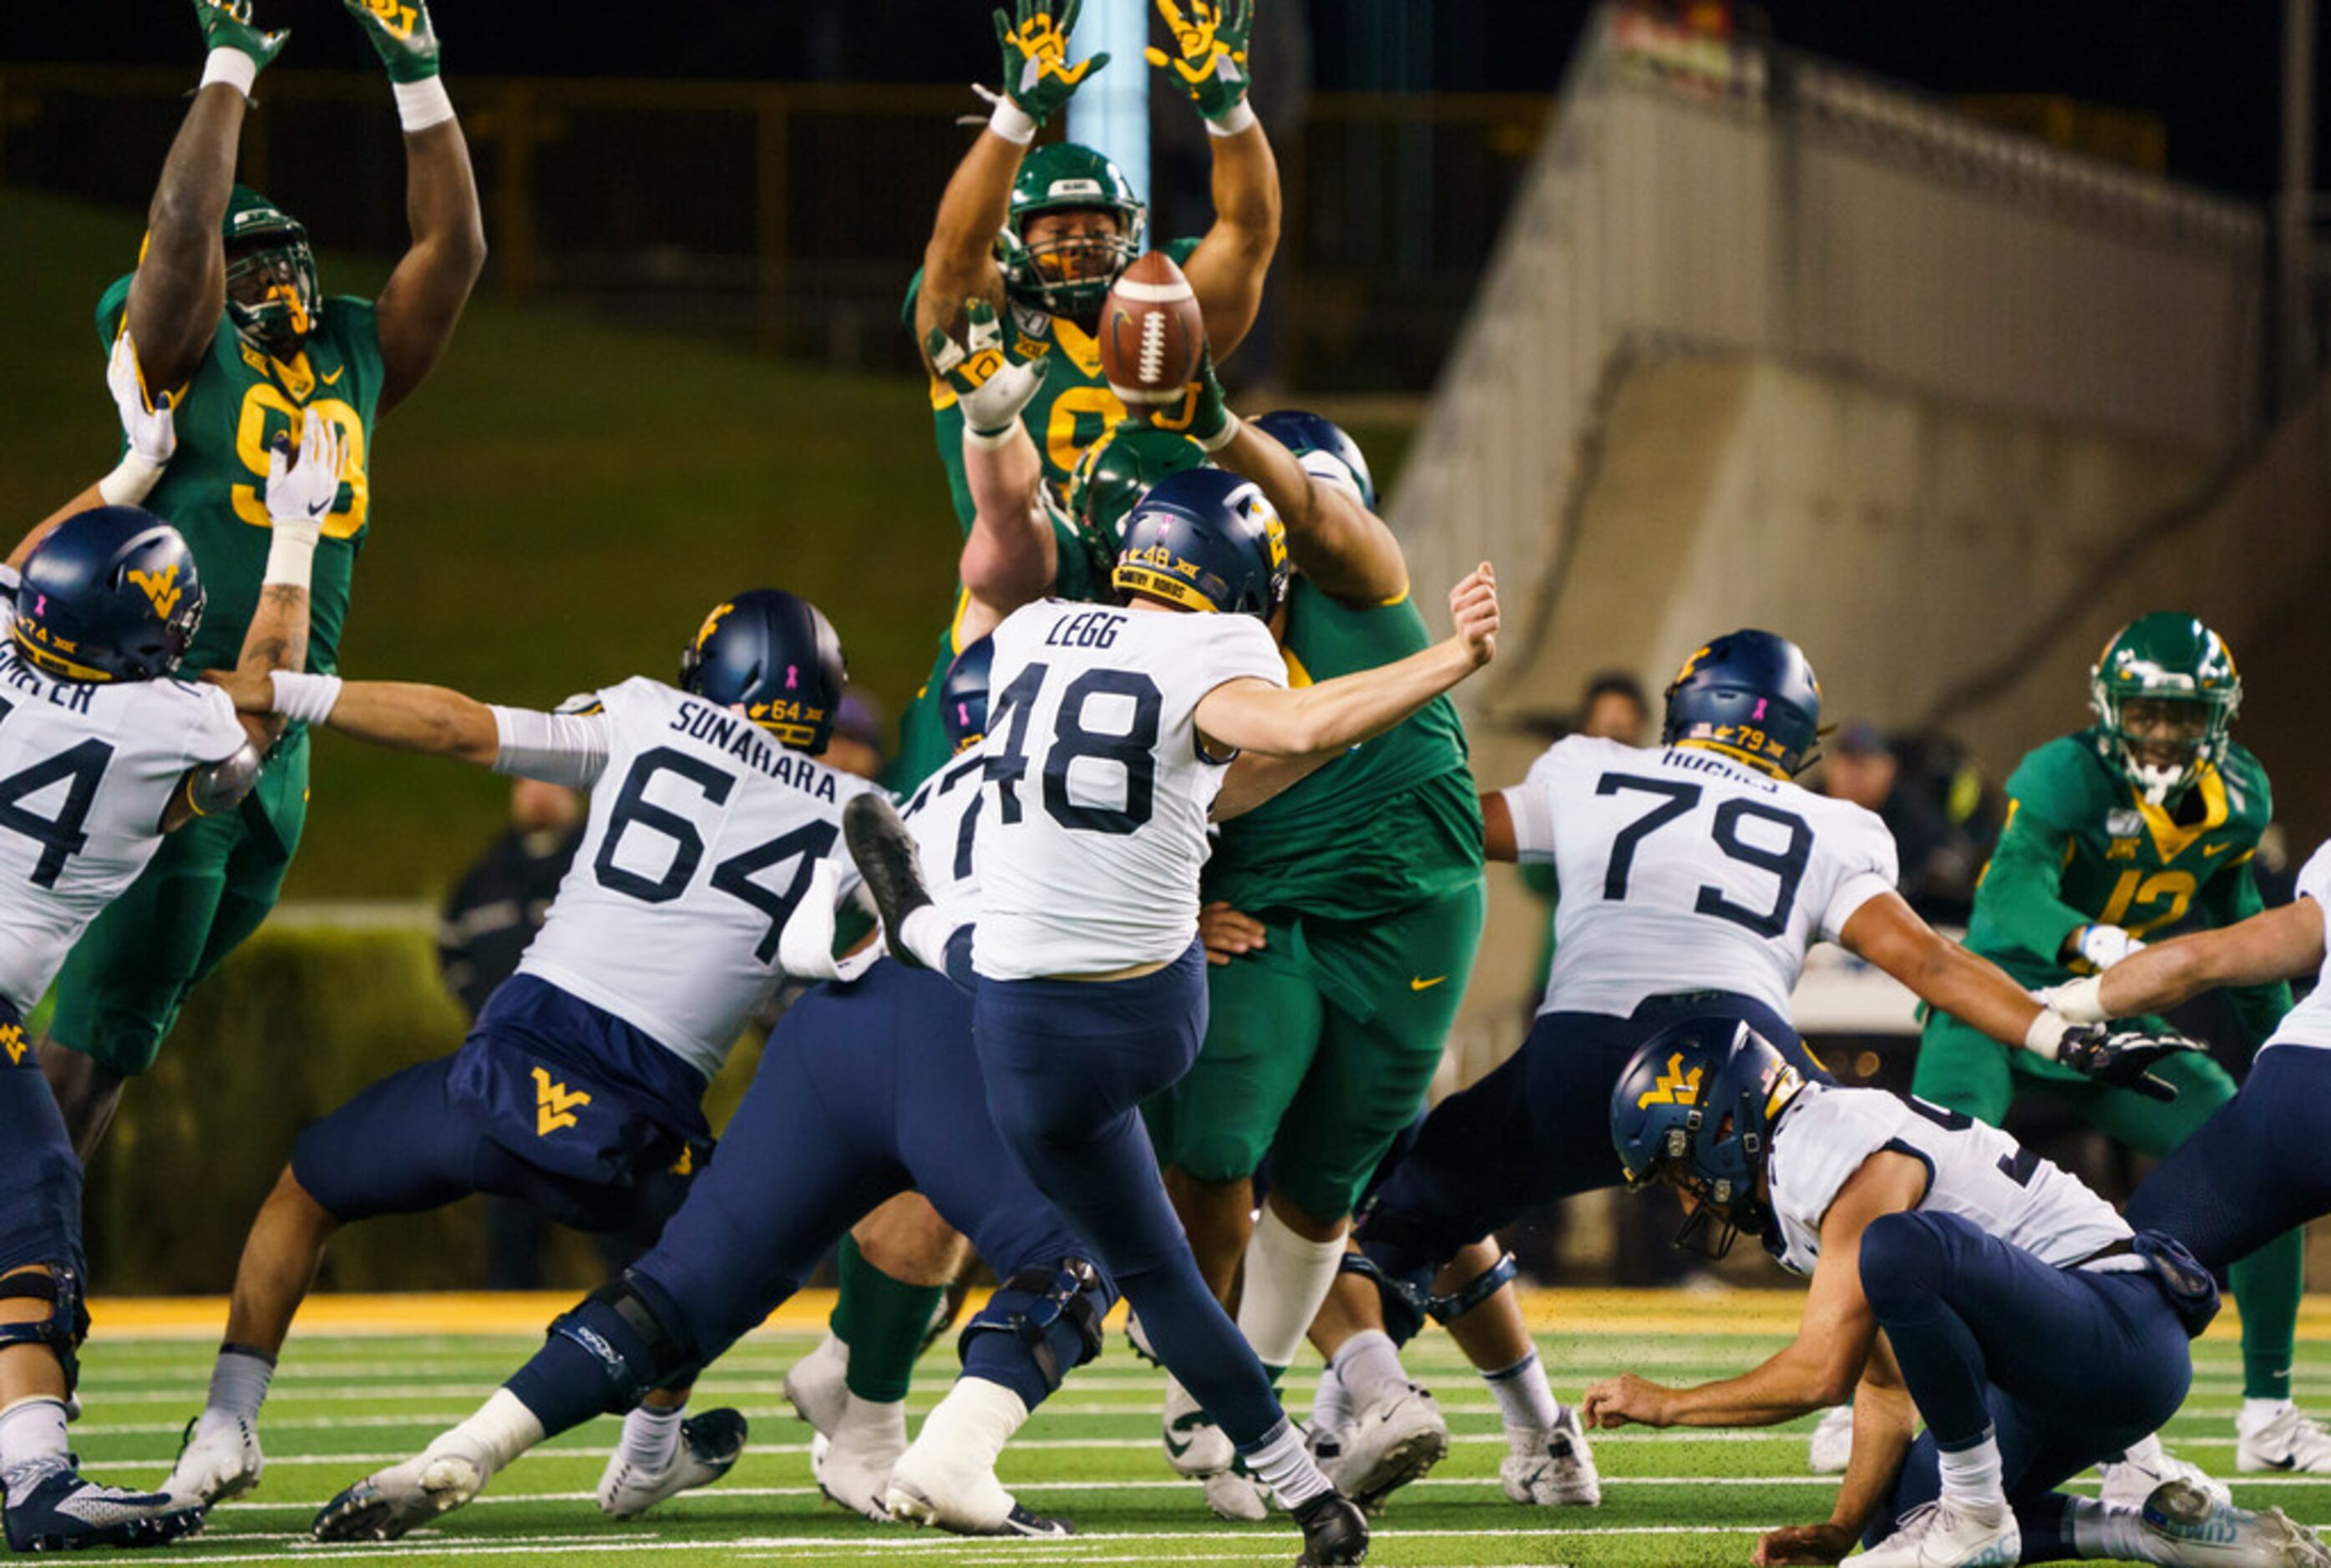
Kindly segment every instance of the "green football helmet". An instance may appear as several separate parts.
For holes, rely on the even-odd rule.
[[[2173,801],[2193,784],[2204,765],[2222,763],[2241,700],[2242,683],[2225,641],[2197,618],[2180,613],[2157,612],[2126,624],[2107,645],[2091,672],[2090,703],[2098,723],[2098,755],[2156,806]]]
[[[304,226],[258,192],[239,185],[232,192],[222,230],[226,253],[226,309],[239,333],[274,358],[288,360],[300,351],[315,323],[319,289],[314,260]]]
[[[1100,579],[1106,582],[1120,554],[1126,518],[1158,481],[1171,474],[1208,465],[1205,453],[1191,438],[1129,419],[1120,423],[1087,447],[1071,473],[1067,492],[1069,520],[1078,541],[1097,565]]]
[[[1141,250],[1147,211],[1119,168],[1102,153],[1075,143],[1058,143],[1033,148],[1024,158],[1010,194],[1005,229],[998,240],[998,261],[1009,295],[1021,303],[1080,320],[1092,321],[1119,273]],[[1118,233],[1050,242],[1040,249],[1028,244],[1027,223],[1045,213],[1096,209],[1114,215]]]

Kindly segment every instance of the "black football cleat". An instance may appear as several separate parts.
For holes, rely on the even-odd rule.
[[[1292,1512],[1303,1533],[1304,1549],[1297,1561],[1299,1568],[1327,1568],[1331,1565],[1358,1564],[1365,1560],[1371,1536],[1365,1516],[1358,1506],[1340,1493],[1331,1490],[1298,1506]]]
[[[138,1493],[100,1485],[80,1476],[72,1455],[59,1454],[24,1461],[0,1478],[0,1490],[5,1490],[5,1536],[11,1553],[52,1552],[90,1548],[135,1548],[162,1545],[200,1530],[206,1512],[202,1504],[160,1493]]]
[[[924,966],[902,940],[901,928],[907,916],[933,903],[923,883],[911,834],[889,798],[871,791],[852,799],[842,811],[845,843],[879,911],[891,956],[909,965]]]

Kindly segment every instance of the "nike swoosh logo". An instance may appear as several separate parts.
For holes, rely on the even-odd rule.
[[[330,385],[336,384],[345,373],[345,366],[338,370],[322,375],[321,379],[324,385]]]
[[[1413,992],[1422,992],[1443,983],[1448,978],[1446,974],[1427,979],[1421,977],[1413,977],[1410,984]]]
[[[2212,858],[2226,851],[2231,848],[2232,844],[2222,843],[2212,845],[2203,845],[2203,851],[2204,858]]]

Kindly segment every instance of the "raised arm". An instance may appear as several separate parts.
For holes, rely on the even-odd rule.
[[[376,299],[376,324],[385,375],[379,406],[384,413],[403,401],[427,375],[444,352],[483,264],[488,246],[467,143],[440,76],[441,46],[424,0],[377,5],[360,0],[342,0],[378,53],[390,77],[404,136],[407,163],[407,214],[411,243]]]
[[[250,24],[250,0],[193,0],[209,52],[202,80],[171,147],[149,210],[147,235],[128,298],[125,319],[142,356],[149,386],[175,390],[192,379],[216,331],[224,303],[224,220],[234,181],[239,137],[256,76],[279,53],[289,33],[262,31]]]
[[[310,583],[313,558],[324,520],[337,503],[346,456],[340,432],[328,419],[306,417],[297,460],[293,461],[288,437],[279,434],[271,451],[266,502],[271,521],[271,542],[259,599],[237,660],[238,678],[255,683],[268,683],[277,670],[300,671],[305,669],[310,632]],[[273,746],[290,721],[281,715],[242,714],[243,722],[254,745],[262,752]]]
[[[1273,151],[1248,99],[1247,53],[1254,0],[1190,0],[1186,6],[1171,0],[1157,0],[1158,8],[1175,39],[1175,53],[1151,47],[1145,53],[1189,99],[1205,124],[1213,151],[1212,191],[1216,220],[1183,268],[1198,299],[1209,342],[1225,358],[1243,340],[1256,318],[1281,223],[1281,194]]]
[[[1065,105],[1086,77],[1108,64],[1106,53],[1071,63],[1067,57],[1067,39],[1075,24],[1081,0],[1066,0],[1055,23],[1051,0],[1016,0],[1016,17],[1000,8],[993,14],[1002,59],[1002,92],[990,94],[994,110],[945,188],[926,252],[916,305],[916,337],[925,342],[935,329],[949,338],[963,335],[965,308],[973,298],[1001,303],[1004,285],[994,259],[994,245],[1006,221],[1011,189],[1028,146],[1047,118]]]
[[[1457,630],[1440,643],[1390,664],[1289,690],[1249,678],[1230,681],[1208,693],[1197,705],[1195,720],[1203,739],[1216,752],[1251,751],[1269,756],[1302,756],[1342,749],[1389,729],[1493,659],[1498,616],[1492,568],[1485,562],[1452,590],[1450,602]]]
[[[1021,422],[1022,412],[1043,383],[1042,362],[1013,363],[1003,348],[1000,324],[993,304],[974,299],[966,311],[967,338],[961,344],[934,327],[925,344],[932,367],[954,390],[965,418],[962,442],[965,476],[975,511],[959,558],[959,577],[968,600],[956,626],[959,642],[966,646],[993,630],[1010,613],[1048,593],[1058,573],[1058,542],[1042,505],[1041,455]]]

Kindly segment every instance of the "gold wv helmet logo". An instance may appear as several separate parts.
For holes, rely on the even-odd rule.
[[[159,572],[150,572],[130,569],[126,573],[128,581],[142,591],[152,603],[157,615],[166,620],[171,616],[183,595],[183,590],[177,584],[178,565],[175,564]]]
[[[1683,1069],[1681,1052],[1671,1053],[1667,1068],[1656,1079],[1654,1087],[1638,1097],[1638,1109],[1646,1108],[1656,1104],[1671,1104],[1689,1107],[1697,1105],[1704,1068],[1694,1066],[1687,1071]]]

